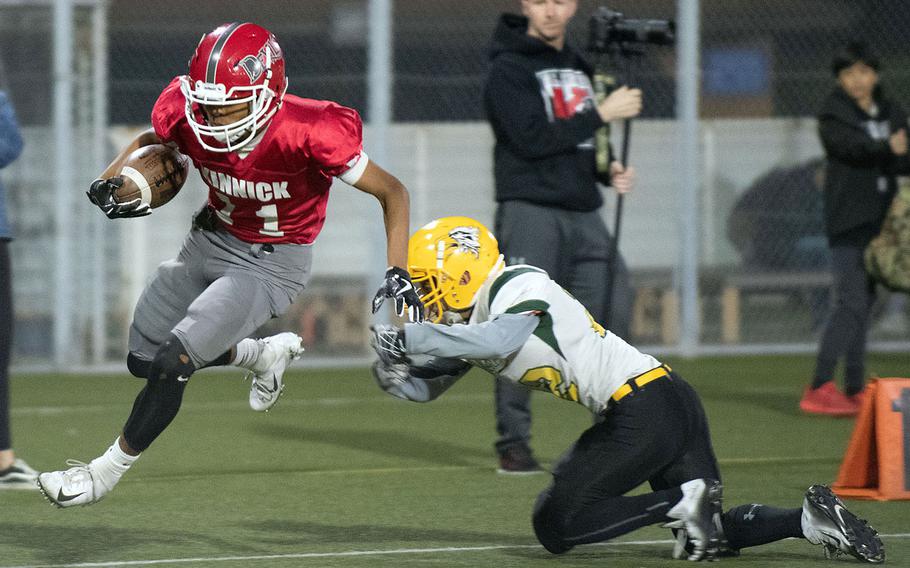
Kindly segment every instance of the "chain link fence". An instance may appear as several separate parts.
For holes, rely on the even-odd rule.
[[[701,168],[700,219],[692,226],[680,227],[676,141],[676,54],[672,48],[648,47],[614,72],[645,91],[644,112],[632,128],[630,161],[640,172],[636,190],[625,202],[620,247],[630,267],[636,292],[631,341],[657,350],[672,351],[679,341],[678,246],[683,229],[699,235],[700,349],[812,350],[827,312],[829,284],[827,246],[822,232],[820,181],[822,151],[815,130],[814,114],[833,84],[829,63],[834,52],[850,38],[865,38],[882,59],[882,84],[900,101],[910,106],[910,69],[904,31],[910,28],[910,2],[877,0],[701,0],[700,127]],[[63,238],[76,268],[70,296],[75,360],[88,364],[122,360],[132,304],[156,264],[176,254],[193,210],[205,199],[202,183],[194,177],[173,202],[147,219],[91,224],[99,215],[80,194],[132,132],[149,124],[149,112],[159,92],[175,75],[182,74],[201,35],[226,21],[251,19],[274,31],[286,55],[290,92],[304,97],[334,100],[358,109],[368,122],[368,0],[311,0],[301,3],[224,1],[187,3],[175,0],[146,3],[119,1],[74,3],[74,179],[59,179],[53,170],[53,23],[51,2],[0,2],[0,84],[11,93],[26,136],[26,155],[2,173],[17,239],[13,244],[16,309],[15,363],[23,365],[53,361],[53,332],[60,309],[53,252]],[[393,121],[385,165],[412,191],[412,227],[442,215],[465,214],[493,224],[492,136],[484,116],[480,93],[488,66],[487,47],[500,12],[519,10],[520,0],[393,0]],[[368,225],[379,217],[373,200],[340,184],[332,190],[326,227],[316,244],[314,281],[289,314],[268,327],[301,330],[312,357],[365,357],[372,236]],[[633,18],[676,18],[677,3],[669,0],[580,1],[570,32],[575,45],[586,46],[588,16],[602,4]],[[907,348],[907,307],[884,294],[872,338]],[[105,62],[109,130],[101,149],[91,136],[95,98],[103,93],[92,81],[98,61]],[[64,183],[74,191],[72,235],[59,235],[53,221],[56,187]],[[94,54],[91,40],[96,9],[105,9],[107,50]],[[612,226],[614,199],[609,193],[603,215]],[[103,306],[90,302],[102,280]],[[369,153],[372,134],[368,126],[365,144]]]

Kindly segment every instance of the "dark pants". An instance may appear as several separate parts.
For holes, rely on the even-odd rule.
[[[625,397],[606,413],[603,421],[586,430],[554,468],[552,484],[539,495],[534,511],[533,524],[538,539],[550,552],[561,553],[576,545],[604,541],[644,526],[666,520],[666,512],[678,502],[682,494],[678,486],[687,481],[700,478],[721,479],[711,442],[706,416],[698,395],[681,377],[674,373],[668,378],[661,378],[646,385],[637,392]],[[623,495],[646,481],[650,483],[653,493],[630,496]]]
[[[816,387],[834,378],[835,367],[842,357],[845,364],[844,382],[846,391],[851,394],[862,390],[865,380],[865,370],[866,338],[872,304],[874,300],[874,284],[865,271],[862,246],[834,246],[832,250],[833,296],[832,310],[823,332],[816,361],[815,382]]]
[[[13,318],[11,268],[8,240],[0,238],[0,450],[11,449],[11,437],[9,419],[9,377],[8,373],[12,344]]]
[[[494,230],[508,265],[529,264],[545,270],[551,278],[576,297],[589,311],[597,321],[621,337],[628,337],[633,297],[627,268],[621,256],[616,260],[611,315],[605,314],[607,283],[609,273],[612,238],[598,211],[586,212],[569,211],[518,201],[509,201],[498,204]],[[498,437],[496,448],[500,453],[511,447],[528,444],[530,437],[530,390],[510,381],[497,377],[495,391],[496,417]]]

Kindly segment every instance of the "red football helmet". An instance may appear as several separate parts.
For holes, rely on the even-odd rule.
[[[232,23],[223,25],[202,37],[189,64],[189,73],[181,78],[181,88],[186,100],[185,110],[188,121],[201,145],[212,152],[228,152],[238,150],[253,140],[267,125],[282,103],[287,86],[284,61],[281,49],[272,33],[260,26],[250,23]],[[235,122],[220,126],[209,124],[200,105],[208,107],[234,105],[246,102],[251,107],[247,116]]]

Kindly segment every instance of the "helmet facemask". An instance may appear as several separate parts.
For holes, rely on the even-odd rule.
[[[456,281],[443,271],[439,271],[434,274],[427,272],[412,275],[412,281],[425,308],[426,318],[429,322],[450,325],[464,322],[462,311],[456,310],[448,305],[445,298],[451,294],[455,286]]]
[[[227,92],[223,84],[196,81],[193,85],[190,77],[185,76],[181,78],[181,88],[186,100],[185,110],[188,122],[200,143],[205,149],[215,152],[229,152],[236,151],[248,144],[265,128],[277,109],[277,105],[269,104],[276,95],[268,86],[268,79],[264,84],[245,87],[237,86]],[[215,125],[209,124],[201,107],[232,106],[244,103],[249,104],[250,111],[245,117],[226,125]],[[212,138],[225,146],[215,146],[208,143],[204,137]]]

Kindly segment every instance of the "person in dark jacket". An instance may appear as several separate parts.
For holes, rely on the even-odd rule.
[[[508,265],[531,264],[541,268],[591,310],[592,316],[619,335],[627,335],[632,302],[627,269],[621,258],[610,264],[611,236],[599,212],[604,201],[597,182],[607,182],[620,192],[630,191],[635,171],[611,159],[609,176],[598,176],[595,164],[594,133],[611,120],[636,117],[641,110],[641,90],[622,86],[596,104],[591,80],[592,68],[575,48],[566,42],[566,29],[577,8],[577,0],[521,0],[522,15],[502,14],[495,30],[490,50],[491,66],[484,90],[485,109],[495,136],[494,163],[496,211],[495,230]],[[530,450],[530,392],[502,379],[496,381],[497,448],[500,458],[499,473],[532,473],[541,471]],[[609,267],[615,267],[611,315],[606,314]]]
[[[21,459],[17,458],[12,447],[9,416],[9,396],[8,371],[12,346],[13,319],[11,263],[8,242],[13,239],[6,208],[5,189],[0,182],[0,489],[38,489],[35,480],[38,473]],[[13,108],[5,92],[0,91],[0,169],[4,168],[18,158],[23,148],[23,142]]]
[[[824,102],[819,117],[819,132],[828,162],[824,192],[825,229],[832,255],[834,304],[822,336],[817,357],[815,373],[800,402],[800,408],[807,413],[833,415],[853,415],[858,413],[864,391],[866,338],[871,305],[874,298],[874,283],[865,271],[863,253],[866,246],[879,232],[896,189],[896,175],[910,173],[907,149],[907,116],[897,102],[885,96],[879,81],[879,62],[862,43],[850,43],[833,60],[832,69],[838,85]],[[844,392],[840,392],[833,383],[835,368],[842,358],[844,362]]]

